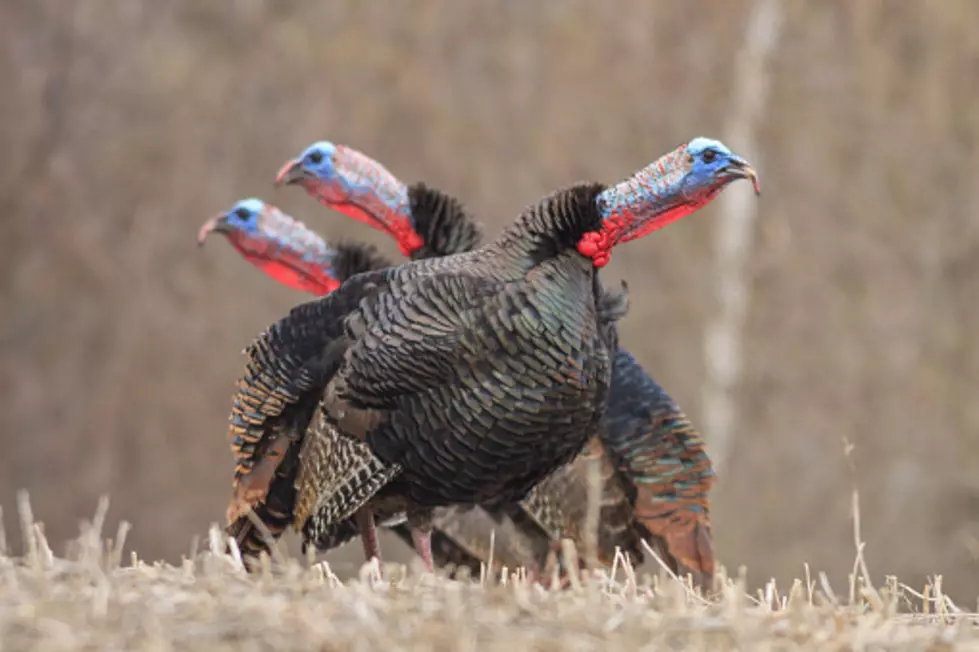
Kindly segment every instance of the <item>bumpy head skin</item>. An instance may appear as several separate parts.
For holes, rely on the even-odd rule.
[[[601,231],[587,233],[578,244],[579,253],[593,259],[595,267],[602,267],[609,262],[611,247],[648,234],[690,214],[712,201],[725,186],[738,179],[751,179],[756,195],[761,193],[756,171],[746,160],[732,153],[730,149],[719,141],[702,137],[697,137],[660,158],[628,179],[603,191],[597,199],[597,207],[603,220]]]
[[[215,216],[203,224],[198,233],[198,243],[202,246],[210,232],[222,233],[241,255],[272,278],[292,288],[322,296],[336,289],[341,282],[334,270],[335,252],[317,235],[300,222],[283,213],[277,208],[257,198],[248,198],[238,202],[227,211]]]
[[[285,163],[277,174],[276,184],[299,184],[321,203],[348,216],[385,232],[396,240],[402,253],[407,256],[424,244],[415,229],[411,214],[407,187],[378,162],[351,148],[325,141],[320,141],[311,145],[298,157]]]

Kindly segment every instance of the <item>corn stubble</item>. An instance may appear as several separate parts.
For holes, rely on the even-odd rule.
[[[549,591],[527,583],[519,569],[504,569],[502,574],[454,581],[393,564],[386,568],[387,581],[378,580],[377,569],[365,564],[357,578],[341,581],[326,562],[290,558],[277,551],[275,561],[263,553],[261,571],[249,575],[217,526],[211,527],[203,551],[196,540],[180,565],[144,562],[135,551],[124,554],[128,524],[122,522],[113,538],[102,536],[109,502],[105,498],[63,556],[56,556],[47,544],[42,523],[35,521],[25,492],[18,496],[22,545],[17,557],[0,526],[0,637],[4,649],[249,650],[386,650],[731,649],[979,649],[978,614],[963,610],[942,593],[940,577],[919,591],[890,577],[877,587],[867,581],[860,545],[847,591],[834,590],[824,574],[806,572],[786,591],[770,582],[754,593],[747,591],[744,568],[736,578],[719,569],[712,594],[706,598],[663,568],[658,576],[641,576],[619,555],[611,569],[575,572],[564,590]]]

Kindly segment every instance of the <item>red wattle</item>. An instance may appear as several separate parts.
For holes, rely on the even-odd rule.
[[[584,256],[592,258],[597,254],[600,248],[600,241],[601,237],[599,232],[590,232],[585,234],[579,242],[577,246],[578,251]]]
[[[592,259],[593,263],[596,268],[604,267],[610,260],[610,254],[612,248],[616,242],[615,235],[618,229],[616,224],[609,224],[600,231],[588,232],[583,235],[577,246],[577,250],[584,256]]]
[[[593,263],[596,268],[604,267],[610,260],[611,250],[620,240],[620,235],[626,227],[634,219],[631,214],[625,213],[612,216],[604,220],[600,231],[587,232],[582,236],[576,248],[582,255],[592,259]]]

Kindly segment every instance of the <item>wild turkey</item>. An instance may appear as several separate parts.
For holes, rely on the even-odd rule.
[[[709,489],[715,477],[701,438],[667,393],[650,377],[627,351],[619,348],[614,369],[608,409],[605,418],[606,440],[591,447],[609,448],[618,472],[609,476],[604,488],[599,553],[608,562],[617,545],[638,564],[644,558],[638,540],[647,539],[677,573],[691,572],[699,585],[709,584],[714,566],[709,520]],[[280,170],[276,183],[298,183],[324,204],[401,239],[398,247],[415,259],[465,252],[478,244],[479,228],[465,215],[459,202],[421,184],[406,186],[379,163],[348,147],[321,141],[308,147],[299,158],[287,162]],[[558,532],[581,543],[580,536],[572,536],[584,515],[576,499],[584,490],[582,470],[572,465],[533,491],[523,506],[557,526],[549,529],[552,535]],[[614,503],[614,496],[628,501],[636,516],[622,524],[622,508]],[[448,516],[436,515],[438,524],[445,527]],[[453,529],[466,532],[462,523]],[[538,529],[528,535],[541,534]]]
[[[198,244],[202,247],[211,232],[221,233],[244,257],[273,278],[290,287],[323,296],[338,288],[343,281],[357,273],[386,267],[391,264],[372,247],[360,244],[344,243],[331,246],[302,223],[283,213],[276,207],[255,197],[238,201],[227,211],[213,217],[203,224],[198,233]],[[303,429],[287,427],[287,419],[276,423],[273,435],[260,440],[251,436],[254,431],[243,426],[240,410],[233,412],[229,437],[236,462],[233,483],[233,496],[227,510],[228,532],[235,537],[245,557],[253,557],[266,548],[266,543],[245,514],[251,507],[275,539],[292,520],[295,497],[294,484]],[[237,404],[248,404],[254,388],[239,386],[235,398]]]
[[[227,211],[208,220],[197,233],[200,247],[211,232],[221,233],[247,259],[275,279],[288,286],[322,296],[335,289],[347,278],[359,272],[386,267],[391,264],[371,247],[362,244],[342,243],[331,246],[302,223],[259,199],[249,198],[238,202]],[[245,558],[250,562],[267,548],[264,538],[243,513],[250,506],[275,540],[294,518],[297,463],[301,432],[297,441],[282,436],[261,449],[265,456],[255,460],[256,449],[249,449],[238,436],[233,440],[232,447],[237,460],[233,485],[235,495],[228,509],[228,533],[235,538]],[[467,567],[471,573],[479,571],[486,558],[476,556],[472,551],[483,551],[494,526],[500,533],[495,549],[496,566],[508,565],[512,568],[529,563],[534,544],[526,541],[527,536],[504,518],[491,516],[476,507],[464,512],[450,511],[438,517],[448,522],[449,530],[442,532],[436,523],[433,533],[434,560],[441,566]],[[352,518],[338,525],[320,545],[326,549],[342,544],[358,534],[356,523]],[[394,523],[390,526],[400,538],[411,546],[410,531],[404,523]],[[451,205],[441,201],[435,193],[420,193],[425,205]],[[470,223],[468,229],[457,229],[451,240],[458,241],[459,233],[475,230]],[[468,547],[460,546],[457,540],[468,542]],[[433,217],[445,216],[444,210]],[[454,223],[461,224],[462,216]]]
[[[598,328],[596,268],[606,264],[613,245],[642,236],[705,205],[728,183],[739,178],[756,178],[750,166],[717,142],[698,137],[618,185],[582,184],[552,194],[530,208],[494,242],[471,253],[424,260],[353,277],[327,298],[298,307],[259,338],[250,350],[253,361],[245,376],[269,372],[279,398],[252,407],[253,427],[267,432],[274,419],[324,388],[322,413],[316,422],[322,436],[307,438],[305,446],[324,440],[331,446],[355,448],[359,467],[308,476],[318,483],[314,515],[334,524],[367,505],[360,523],[365,541],[373,541],[370,507],[389,501],[415,517],[416,546],[425,558],[424,520],[434,507],[459,503],[506,503],[522,499],[538,481],[571,460],[597,430],[604,406],[611,365],[609,349]],[[304,175],[304,161],[289,166]]]
[[[334,290],[347,278],[359,272],[391,266],[390,262],[379,255],[373,247],[361,244],[339,244],[331,247],[317,234],[309,229],[301,222],[283,213],[276,207],[256,198],[239,200],[227,211],[216,215],[203,224],[198,233],[198,245],[203,246],[208,235],[213,232],[221,233],[242,256],[272,278],[289,287],[323,297]]]
[[[467,252],[476,247],[481,239],[481,230],[477,223],[466,217],[459,201],[421,183],[405,185],[378,162],[354,149],[322,141],[311,145],[299,159],[288,161],[276,175],[276,183],[300,183],[323,204],[354,219],[390,235],[398,245],[402,254],[416,260]]]

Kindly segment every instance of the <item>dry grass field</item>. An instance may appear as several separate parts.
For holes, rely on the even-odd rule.
[[[654,576],[638,574],[624,562],[609,570],[576,573],[565,591],[548,591],[527,582],[519,572],[453,581],[398,564],[386,564],[384,582],[376,574],[376,567],[365,565],[357,577],[341,581],[326,562],[294,559],[277,551],[274,560],[264,555],[262,570],[247,574],[238,556],[225,554],[220,530],[212,528],[202,546],[195,540],[179,565],[145,560],[126,549],[127,523],[111,538],[103,538],[108,500],[101,501],[92,521],[82,521],[80,536],[69,543],[65,556],[55,556],[45,538],[43,524],[34,521],[26,492],[19,495],[23,556],[8,556],[7,536],[0,531],[0,650],[245,650],[424,650],[428,651],[605,650],[979,650],[979,614],[952,601],[942,590],[940,577],[918,590],[891,576],[877,588],[868,580],[860,543],[847,587],[832,587],[825,574],[805,567],[801,578],[781,588],[773,580],[753,594],[747,590],[743,572],[732,578],[723,569],[715,581],[715,592],[706,598],[664,571]]]

